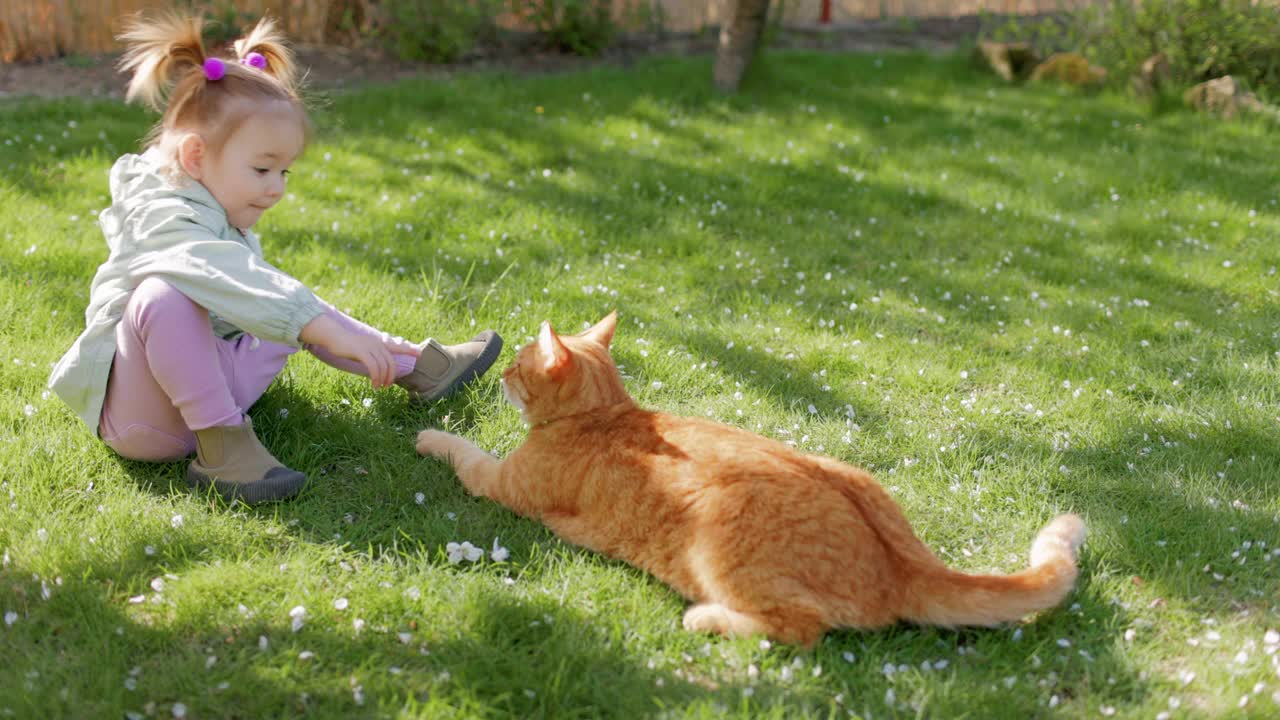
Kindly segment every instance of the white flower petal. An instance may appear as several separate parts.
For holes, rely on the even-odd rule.
[[[491,558],[496,562],[505,562],[509,557],[509,553],[508,549],[499,545],[496,537],[494,543],[491,553]]]

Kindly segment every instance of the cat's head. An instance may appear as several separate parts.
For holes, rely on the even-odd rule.
[[[593,326],[577,335],[565,336],[558,335],[547,321],[542,324],[536,341],[521,348],[513,362],[503,373],[502,384],[504,394],[530,424],[536,424],[605,407],[629,400],[620,375],[608,352],[618,322],[615,311]]]

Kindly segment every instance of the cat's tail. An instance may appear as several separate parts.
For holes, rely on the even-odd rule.
[[[1084,539],[1085,527],[1081,518],[1073,514],[1063,514],[1051,521],[1038,535],[1030,550],[1030,568],[1011,575],[970,575],[952,570],[940,565],[922,570],[911,583],[905,605],[908,610],[905,619],[920,623],[947,626],[991,626],[1020,619],[1027,614],[1057,606],[1073,588],[1077,575],[1077,552]]]

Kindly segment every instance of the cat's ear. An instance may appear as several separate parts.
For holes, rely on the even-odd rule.
[[[607,348],[610,344],[615,332],[617,324],[617,311],[613,311],[595,325],[582,333],[582,337],[595,341]]]
[[[542,370],[552,373],[566,366],[569,360],[569,352],[559,337],[552,328],[549,322],[544,321],[541,326],[537,340],[539,352],[543,362]]]

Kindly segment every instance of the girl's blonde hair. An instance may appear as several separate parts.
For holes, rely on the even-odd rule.
[[[285,101],[294,109],[306,135],[310,129],[304,105],[299,94],[297,70],[292,52],[284,43],[284,38],[270,18],[264,18],[246,35],[234,43],[235,57],[224,61],[225,74],[219,79],[210,81],[205,72],[206,53],[202,37],[203,19],[174,12],[150,17],[137,16],[128,22],[119,38],[128,47],[119,65],[121,71],[132,75],[126,95],[126,101],[138,100],[163,114],[162,119],[146,137],[146,146],[157,145],[181,130],[198,130],[213,153],[217,153],[256,105],[271,101]],[[267,62],[261,69],[242,63],[251,53],[259,53]]]

